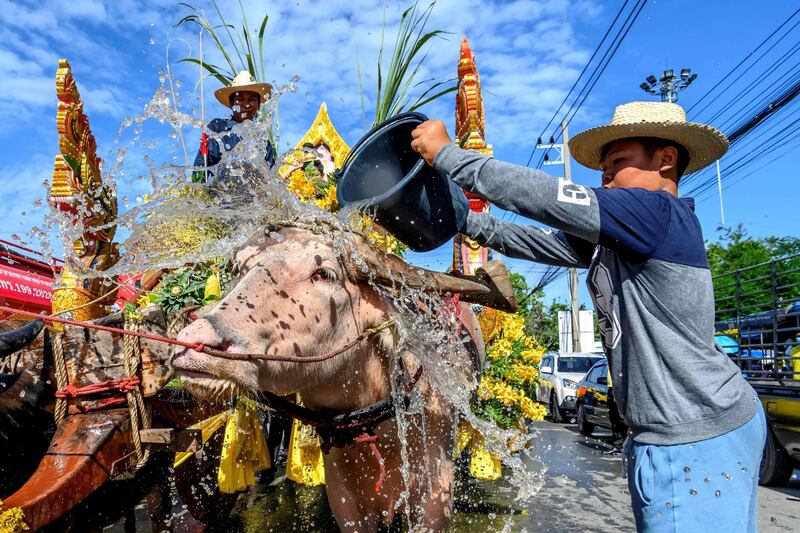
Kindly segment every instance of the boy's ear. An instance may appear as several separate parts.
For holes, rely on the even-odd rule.
[[[659,173],[666,174],[674,173],[677,177],[678,150],[672,146],[666,146],[659,149],[657,154],[659,165]]]

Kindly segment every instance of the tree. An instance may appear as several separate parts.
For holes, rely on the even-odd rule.
[[[772,279],[772,267],[769,262],[777,259],[786,258],[776,263],[777,306],[782,307],[800,298],[800,255],[800,238],[771,236],[758,239],[750,236],[742,224],[735,227],[724,229],[717,242],[706,244],[707,255],[714,282],[718,319],[735,318],[737,305],[741,316],[754,314],[771,308],[773,304]],[[738,290],[736,270],[745,269],[738,274]],[[737,289],[739,296],[736,302]]]

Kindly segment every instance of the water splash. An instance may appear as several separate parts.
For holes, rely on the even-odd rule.
[[[49,238],[56,229],[65,251],[65,263],[80,276],[110,278],[133,272],[174,268],[230,255],[257,231],[297,221],[314,222],[331,242],[336,253],[354,249],[346,245],[354,216],[361,206],[345,210],[335,216],[311,204],[302,203],[287,188],[285,180],[263,160],[267,141],[273,131],[271,119],[279,97],[297,90],[298,78],[275,90],[264,104],[263,120],[247,121],[222,134],[207,131],[208,137],[223,146],[227,135],[234,134],[241,139],[234,147],[225,147],[220,163],[211,168],[195,167],[181,157],[182,148],[178,143],[179,132],[186,127],[197,139],[204,125],[191,115],[180,111],[183,100],[178,96],[173,102],[166,87],[170,76],[160,73],[161,84],[138,116],[125,118],[117,134],[109,168],[103,170],[103,181],[114,195],[131,192],[133,203],[123,196],[121,213],[112,221],[98,226],[93,222],[102,215],[100,206],[83,197],[77,200],[76,211],[80,218],[51,208],[42,226],[32,229],[31,236],[50,257],[55,247]],[[399,351],[412,353],[424,368],[431,387],[465,420],[486,438],[486,447],[502,460],[504,480],[513,488],[515,502],[527,505],[543,486],[545,468],[531,466],[545,463],[533,457],[529,447],[533,436],[517,429],[503,429],[474,415],[470,407],[477,381],[472,372],[464,372],[464,364],[470,360],[462,343],[452,335],[459,327],[455,313],[432,311],[447,308],[447,304],[436,298],[429,311],[416,310],[416,302],[431,301],[432,297],[399,281],[393,292],[373,282],[374,290],[393,302],[399,318],[397,332]],[[86,233],[118,228],[120,259],[113,267],[100,271],[84,265],[71,246]],[[415,392],[408,410],[397,410],[397,426],[403,440],[414,430],[426,435],[430,429],[424,413],[425,398]],[[402,405],[404,392],[397,386],[400,369],[394,366],[391,382],[397,405]],[[401,472],[408,488],[411,458],[403,446]],[[409,525],[412,517],[407,489],[395,505],[403,508]],[[356,268],[366,273],[368,264],[355,251],[348,258]],[[198,184],[191,177],[200,173],[209,180]],[[510,514],[500,526],[505,530],[511,529]],[[274,231],[267,234],[277,242],[284,236]]]

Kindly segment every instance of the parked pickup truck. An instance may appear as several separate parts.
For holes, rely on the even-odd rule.
[[[743,374],[758,393],[768,421],[768,433],[758,481],[763,485],[783,485],[790,479],[795,468],[800,468],[800,338],[800,253],[716,276],[714,280],[717,320],[715,324],[718,344],[739,366]]]

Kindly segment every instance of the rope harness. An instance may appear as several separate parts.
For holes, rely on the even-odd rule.
[[[139,429],[150,428],[152,416],[144,403],[138,375],[141,363],[140,338],[187,348],[213,356],[236,360],[258,360],[303,363],[323,362],[341,354],[362,342],[392,327],[396,322],[389,318],[377,327],[369,328],[336,350],[312,356],[301,356],[278,354],[232,353],[209,347],[201,343],[189,343],[165,336],[140,332],[137,323],[121,328],[51,316],[45,316],[0,305],[0,310],[7,311],[53,323],[63,324],[124,335],[125,377],[80,387],[69,384],[62,334],[53,335],[53,343],[57,387],[55,413],[56,422],[60,425],[67,413],[67,401],[74,398],[89,397],[116,391],[126,396],[103,399],[90,406],[78,405],[81,411],[96,410],[127,402],[131,413],[131,431],[137,458],[137,469],[145,464],[149,457],[149,447],[144,449],[140,440]],[[283,415],[295,419],[314,428],[321,440],[322,451],[326,454],[332,449],[363,443],[369,444],[371,452],[379,467],[379,475],[375,487],[376,493],[380,493],[386,474],[384,462],[377,445],[380,439],[375,433],[377,426],[395,415],[395,402],[391,396],[364,408],[344,414],[335,414],[309,409],[269,392],[261,392],[260,396],[268,406]],[[409,408],[412,390],[423,373],[421,366],[403,387],[405,409]]]
[[[0,304],[0,311],[12,311],[19,315],[40,319],[46,322],[56,323],[126,335],[187,348],[214,356],[228,359],[249,361],[254,360],[306,363],[321,362],[332,358],[354,347],[361,342],[391,327],[396,323],[393,319],[388,319],[378,326],[366,329],[355,338],[336,350],[313,356],[301,356],[281,354],[239,353],[228,352],[209,347],[202,343],[190,343],[164,336],[87,322],[78,321],[52,316],[46,316],[27,311],[17,310]]]
[[[342,448],[356,444],[367,443],[378,465],[379,473],[375,486],[376,493],[380,493],[384,482],[386,473],[384,461],[377,446],[380,438],[376,433],[377,426],[396,415],[394,396],[390,396],[364,408],[342,414],[336,414],[310,409],[269,392],[262,392],[258,395],[263,403],[282,415],[295,419],[306,425],[313,427],[320,439],[322,452],[327,455],[332,448]],[[412,391],[422,374],[423,369],[421,365],[405,384],[401,384],[403,392],[403,406],[406,410],[410,407]],[[398,359],[402,376],[406,375],[401,359]]]

